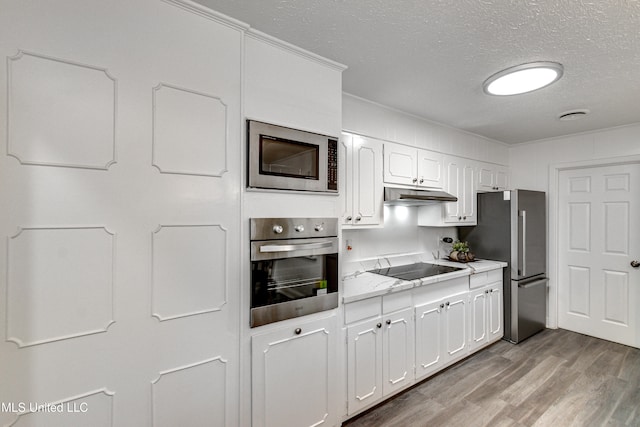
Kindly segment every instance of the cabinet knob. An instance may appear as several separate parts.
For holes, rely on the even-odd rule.
[[[424,181],[424,179],[420,179],[419,182],[421,185]]]
[[[296,328],[294,332],[296,335],[300,335],[302,331],[302,329],[300,328]]]
[[[631,261],[630,265],[634,268],[638,268],[640,266],[640,262],[636,261],[638,260],[634,260],[632,261]]]
[[[346,217],[347,222],[348,221],[351,221],[352,220],[352,216],[350,216]]]
[[[440,304],[440,308],[444,308],[444,304]]]
[[[382,326],[382,324],[381,323],[377,323],[376,327],[379,328],[383,327]]]
[[[360,221],[362,219],[361,216],[357,216],[355,219],[356,221]]]
[[[417,178],[413,178],[412,182],[415,183],[419,180]]]
[[[450,302],[446,302],[446,306],[449,307],[450,306]]]
[[[387,321],[386,319],[386,324],[389,325],[391,324],[391,320],[389,318]]]
[[[458,217],[459,220],[463,220],[462,219],[461,215],[460,217]]]
[[[487,294],[490,292],[487,290],[485,290],[484,293]]]

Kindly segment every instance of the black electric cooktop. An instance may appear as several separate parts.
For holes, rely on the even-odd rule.
[[[456,271],[463,270],[463,268],[452,267],[420,262],[420,263],[370,270],[369,272],[382,275],[409,281],[436,275],[448,273]]]

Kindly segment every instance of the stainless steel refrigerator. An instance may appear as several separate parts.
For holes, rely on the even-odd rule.
[[[508,263],[508,267],[504,270],[504,339],[517,343],[544,329],[546,322],[547,279],[546,274],[546,201],[544,192],[524,190],[513,190],[501,192],[477,194],[477,207],[478,219],[476,227],[459,227],[460,239],[468,241],[472,251],[480,258],[503,261]]]

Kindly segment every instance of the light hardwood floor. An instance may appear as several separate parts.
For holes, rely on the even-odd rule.
[[[412,427],[551,426],[555,427],[576,426],[640,426],[640,350],[564,330],[548,329],[517,345],[502,340],[377,407],[343,424],[346,427]]]

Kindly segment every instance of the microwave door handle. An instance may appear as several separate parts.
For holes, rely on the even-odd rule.
[[[332,246],[334,242],[330,241],[324,241],[326,242],[321,242],[301,244],[281,245],[262,245],[259,250],[261,253],[284,252],[290,252],[300,250],[305,250],[318,249]]]

